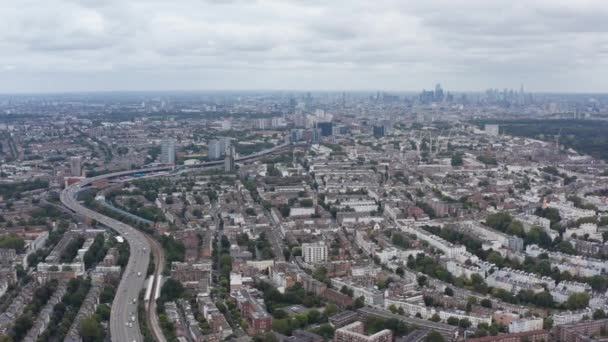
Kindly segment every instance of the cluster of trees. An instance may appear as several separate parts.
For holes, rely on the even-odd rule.
[[[112,303],[113,300],[115,295],[115,286],[106,285],[104,285],[101,292],[99,298],[100,303]]]
[[[241,155],[247,155],[262,151],[263,150],[268,149],[273,147],[275,146],[271,143],[267,142],[257,142],[259,143],[251,144],[241,144],[239,143],[235,144],[235,152]]]
[[[578,177],[574,176],[570,177],[565,173],[560,173],[558,169],[554,166],[545,166],[547,167],[540,168],[540,171],[548,174],[552,176],[543,177],[547,180],[554,180],[550,177],[553,176],[563,178],[564,185],[567,185],[572,183],[576,181]]]
[[[408,249],[410,246],[410,242],[408,238],[406,237],[400,232],[396,231],[392,233],[391,240],[394,245],[403,249]]]
[[[608,123],[604,121],[590,120],[574,120],[570,119],[556,120],[545,120],[524,119],[507,121],[499,120],[489,120],[477,121],[476,123],[480,125],[491,123],[500,124],[501,130],[507,134],[517,136],[521,136],[544,140],[552,140],[559,136],[560,145],[580,151],[591,155],[597,158],[608,159],[608,142],[605,138],[608,127]]]
[[[105,332],[100,320],[100,318],[95,315],[90,316],[82,319],[80,323],[79,332],[83,342],[103,342],[105,337]]]
[[[152,222],[165,222],[165,217],[161,209],[160,209],[155,206],[145,206],[133,198],[129,198],[126,203],[126,208],[122,208],[136,216],[138,216]]]
[[[117,260],[117,265],[121,266],[124,270],[128,262],[130,255],[130,248],[128,243],[119,243],[114,239],[112,239],[117,248],[119,255],[118,259]]]
[[[259,255],[260,259],[265,260],[274,258],[274,253],[271,244],[268,240],[264,232],[262,232],[256,240],[250,240],[248,235],[245,233],[241,233],[237,235],[236,239],[238,246],[247,246],[248,251],[252,253],[253,258],[255,258]]]
[[[33,325],[35,319],[40,311],[48,301],[56,290],[58,285],[57,280],[53,280],[37,288],[34,292],[31,302],[25,307],[24,311],[19,318],[18,317],[8,335],[15,341],[19,341],[23,339],[29,330]]]
[[[422,209],[429,217],[429,218],[433,219],[437,217],[435,210],[428,204],[426,202],[420,201],[416,201],[416,206]]]
[[[212,253],[214,268],[219,271],[219,282],[220,286],[215,289],[219,292],[219,297],[224,298],[230,290],[230,273],[232,269],[232,258],[230,254],[230,242],[226,236],[222,235],[220,243],[219,251],[215,248]]]
[[[541,254],[538,259],[526,257],[522,263],[516,260],[507,258],[492,250],[482,251],[480,242],[454,230],[430,226],[425,226],[424,229],[451,242],[465,245],[469,251],[484,260],[492,263],[501,268],[507,267],[541,275],[550,277],[558,282],[566,280],[572,280],[589,283],[594,290],[600,292],[608,290],[608,280],[605,276],[581,277],[575,277],[567,272],[561,272],[556,268],[552,266],[546,255]],[[570,244],[562,241],[556,244],[551,244],[547,245],[548,237],[544,238],[543,231],[538,228],[533,228],[525,235],[527,243],[536,243],[544,247],[553,248],[563,251],[568,251],[568,246],[572,248]],[[487,286],[483,280],[478,281],[477,277],[471,277],[471,279],[467,279],[459,277],[453,279],[452,283],[459,287],[465,287],[481,293],[487,293]],[[509,226],[501,222],[502,227]]]
[[[314,309],[309,310],[305,313],[295,315],[290,318],[283,310],[279,309],[274,312],[274,318],[272,324],[274,330],[280,333],[288,336],[292,334],[293,330],[300,329],[304,328],[310,325],[325,322],[327,321],[327,318],[321,314],[318,310]]]
[[[83,245],[85,241],[85,237],[79,236],[74,239],[68,244],[63,252],[60,257],[61,262],[65,263],[69,263],[70,262],[76,257],[78,251]]]
[[[481,323],[478,325],[474,335],[472,336],[475,337],[495,336],[500,332],[505,332],[507,331],[506,327],[495,322],[492,322],[491,326],[486,323]]]
[[[471,325],[471,321],[466,318],[459,319],[455,317],[450,317],[446,320],[449,325],[458,326],[464,329],[466,329],[470,327]]]
[[[324,266],[320,266],[315,268],[312,274],[312,277],[317,280],[326,284],[330,285],[330,280],[327,274],[329,274],[327,270]]]
[[[92,200],[90,201],[85,201],[85,205],[94,210],[104,215],[115,219],[132,226],[150,235],[154,235],[155,231],[146,223],[140,220],[134,218],[125,214],[109,208]]]
[[[323,304],[322,300],[312,293],[307,293],[302,286],[298,283],[287,289],[283,295],[270,284],[263,281],[256,282],[256,287],[263,292],[264,301],[268,310],[273,316],[273,329],[278,332],[290,336],[293,330],[300,329],[312,324],[326,323],[328,317],[336,313],[338,309],[334,304],[327,304],[323,313],[315,309]],[[291,317],[281,308],[296,304],[300,304],[312,309],[302,314],[298,314]],[[333,331],[321,326],[320,332],[325,336],[333,336]]]
[[[185,248],[184,244],[180,241],[176,240],[171,236],[162,235],[159,239],[165,253],[165,257],[167,265],[169,265],[175,261],[183,262],[185,257]]]
[[[91,282],[89,278],[85,279],[85,278],[80,277],[75,279],[71,279],[68,283],[66,292],[61,301],[54,306],[47,329],[39,336],[39,341],[62,341],[68,333],[76,315],[90,288]]]
[[[554,303],[552,295],[547,291],[536,293],[532,291],[528,290],[524,290],[520,291],[517,295],[513,295],[511,292],[498,288],[492,289],[492,295],[506,302],[516,304],[531,304],[546,308],[554,308]]]
[[[178,281],[171,278],[168,278],[162,285],[159,298],[157,300],[157,308],[162,312],[164,309],[164,303],[174,301],[182,297],[185,293],[185,289],[182,284]]]
[[[461,152],[456,152],[452,154],[451,159],[451,165],[455,167],[464,165],[463,164],[463,153]]]
[[[166,315],[167,314],[160,314],[159,317],[159,323],[165,337],[169,342],[174,342],[178,341],[174,324],[170,321]]]
[[[494,296],[503,300],[503,301],[515,304],[531,304],[545,308],[558,308],[570,310],[578,310],[587,307],[590,298],[588,294],[584,293],[576,293],[571,295],[566,302],[559,305],[555,303],[552,296],[549,291],[545,291],[536,293],[530,290],[522,290],[516,295],[504,290],[495,288],[492,292]]]
[[[24,253],[25,249],[25,241],[21,238],[14,234],[10,234],[8,235],[0,236],[0,248],[7,249],[15,249],[18,254]]]
[[[596,211],[598,210],[597,206],[594,205],[589,203],[584,203],[583,199],[575,195],[570,195],[572,196],[568,196],[567,200],[573,202],[574,206],[581,209],[592,210]]]
[[[67,226],[67,222],[61,221],[58,228],[50,232],[45,244],[44,248],[40,248],[33,253],[28,256],[28,265],[35,268],[39,262],[43,261],[53,248],[59,241],[62,237],[66,230]]]
[[[549,248],[553,246],[553,241],[549,235],[545,231],[538,227],[533,227],[529,232],[525,232],[523,225],[520,221],[516,220],[508,213],[496,213],[489,215],[486,219],[486,225],[505,233],[516,236],[521,237],[526,245],[531,244],[536,244],[544,248]]]
[[[494,166],[498,165],[496,158],[488,156],[481,155],[476,157],[477,160],[486,165],[489,165]]]
[[[22,193],[34,190],[40,189],[44,189],[48,188],[49,183],[45,180],[35,179],[35,180],[16,183],[4,183],[0,184],[0,194],[5,200],[16,199],[21,199]]]
[[[267,239],[266,234],[263,232],[259,234],[259,235],[255,242],[255,247],[256,249],[259,253],[259,255],[262,260],[273,259],[274,255],[270,241]]]
[[[263,292],[264,301],[269,312],[274,315],[274,312],[289,305],[300,304],[310,308],[321,306],[323,302],[319,297],[312,293],[307,293],[301,285],[302,284],[297,283],[293,286],[285,290],[285,293],[281,294],[275,287],[268,283],[263,281],[256,282],[256,288]],[[333,306],[331,312],[335,313],[336,308]],[[326,316],[329,313],[325,312]]]
[[[178,189],[173,189],[174,185],[168,178],[152,178],[148,179],[138,179],[132,182],[133,185],[138,188],[149,201],[154,201],[160,191],[165,192],[175,192],[169,190],[176,190]],[[138,192],[132,192],[129,194],[141,194]]]
[[[101,261],[105,256],[107,252],[107,248],[105,246],[105,239],[103,234],[98,234],[95,238],[89,249],[85,254],[83,260],[84,260],[85,268],[87,269],[91,267]]]
[[[414,329],[402,321],[394,318],[388,319],[372,316],[368,316],[365,322],[365,326],[368,334],[373,334],[382,330],[387,329],[391,330],[395,337],[406,335]]]
[[[441,265],[434,259],[420,252],[415,258],[412,256],[408,257],[407,266],[409,268],[428,275],[434,278],[441,280],[445,282],[452,282],[452,275],[446,268]]]

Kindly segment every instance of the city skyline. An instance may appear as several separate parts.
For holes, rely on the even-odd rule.
[[[333,2],[269,1],[184,1],[168,4],[154,1],[126,3],[111,1],[59,1],[49,8],[34,2],[1,5],[0,18],[8,27],[0,35],[3,54],[0,58],[0,93],[21,93],[91,91],[236,90],[354,90],[418,91],[440,81],[454,91],[482,90],[489,87],[518,89],[522,82],[533,92],[605,92],[608,82],[600,76],[608,71],[605,60],[608,37],[604,19],[608,13],[608,4],[600,1],[531,1],[524,6],[504,1],[489,2],[471,1],[457,3],[437,1],[404,5],[390,0],[369,3],[364,1]]]

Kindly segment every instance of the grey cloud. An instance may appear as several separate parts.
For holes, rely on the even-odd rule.
[[[0,32],[0,66],[3,76],[0,80],[0,92],[37,89],[38,82],[28,83],[28,79],[44,79],[59,90],[77,90],[83,79],[91,79],[88,90],[120,89],[126,84],[134,89],[153,89],[166,85],[181,89],[178,79],[182,79],[185,87],[212,88],[217,83],[212,77],[222,77],[222,88],[256,88],[264,78],[264,87],[283,88],[313,86],[338,89],[342,87],[417,90],[445,79],[451,89],[518,86],[524,79],[540,90],[575,90],[580,84],[568,82],[566,77],[584,79],[592,69],[595,75],[607,75],[608,65],[604,60],[608,50],[608,2],[600,0],[573,1],[567,0],[532,0],[524,2],[473,0],[460,1],[432,0],[409,2],[398,0],[255,0],[188,0],[174,1],[152,0],[60,0],[49,2],[24,0],[0,3],[0,20],[6,28]],[[608,88],[608,76],[592,85]],[[172,79],[174,83],[150,82],[156,75],[159,79]],[[580,89],[599,91],[606,89]]]

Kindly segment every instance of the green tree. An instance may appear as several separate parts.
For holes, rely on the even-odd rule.
[[[553,327],[553,323],[554,323],[552,318],[550,317],[548,317],[543,320],[543,329],[545,330],[549,330]]]
[[[328,340],[333,338],[335,330],[334,329],[330,324],[323,324],[313,332],[323,337]]]
[[[161,295],[160,297],[162,302],[173,301],[181,297],[185,290],[183,286],[179,281],[170,278],[161,286]]]
[[[335,304],[331,303],[330,303],[326,305],[324,312],[327,317],[330,317],[338,312],[338,308]]]
[[[606,314],[603,309],[598,309],[594,311],[593,315],[593,319],[596,320],[602,319],[606,318]]]
[[[103,329],[100,324],[93,316],[85,318],[81,321],[80,328],[80,334],[84,342],[93,342],[100,341],[102,337],[103,333]]]
[[[575,293],[571,295],[570,295],[565,304],[568,309],[571,310],[576,310],[581,309],[587,307],[590,298],[588,294],[586,293]]]
[[[447,322],[449,325],[458,326],[459,324],[459,319],[455,317],[449,317],[447,320]]]
[[[445,340],[443,336],[439,332],[435,331],[430,331],[425,338],[425,342],[444,342]]]
[[[364,297],[362,296],[361,296],[357,298],[356,299],[353,305],[354,305],[354,309],[355,307],[356,309],[364,307],[365,305]]]
[[[313,309],[307,312],[308,325],[309,324],[316,324],[320,322],[321,318],[322,317],[320,312],[318,310],[314,309]]]
[[[492,303],[490,299],[486,298],[485,298],[480,301],[480,305],[483,307],[490,308],[492,308]]]
[[[451,164],[453,167],[462,166],[463,164],[463,155],[461,152],[457,152],[451,155]]]
[[[459,320],[459,326],[464,329],[468,329],[472,324],[467,318],[463,318]]]
[[[105,304],[102,304],[98,305],[95,314],[103,321],[109,321],[111,310],[109,306]]]

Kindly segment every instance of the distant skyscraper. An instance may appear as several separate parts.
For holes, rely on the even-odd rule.
[[[374,125],[373,128],[373,134],[375,138],[379,138],[384,137],[385,133],[385,127],[382,125]]]
[[[220,159],[222,155],[222,151],[220,141],[218,140],[210,140],[208,146],[208,155],[209,159],[215,160],[216,159]]]
[[[230,172],[235,172],[235,150],[234,146],[229,146],[226,152],[224,163],[225,172],[231,173]]]
[[[322,134],[321,135],[321,130],[317,128],[314,128],[312,132],[312,142],[313,144],[317,144],[320,142]]]
[[[321,135],[324,136],[331,136],[333,132],[333,123],[331,122],[319,122],[317,125],[317,126],[321,131]]]
[[[162,141],[161,146],[160,162],[164,164],[168,164],[172,165],[175,164],[175,141],[171,139],[166,139]]]
[[[302,130],[298,129],[292,129],[290,133],[290,142],[294,143],[300,141],[302,138]]]
[[[75,177],[80,177],[82,174],[82,161],[81,157],[75,156],[70,158],[70,167],[71,175]]]
[[[442,89],[440,84],[437,84],[435,88],[435,92],[434,95],[435,101],[439,102],[443,101],[444,97],[443,89]]]
[[[220,147],[222,155],[225,155],[228,151],[231,145],[232,138],[224,137],[223,137],[219,139],[220,143]]]
[[[208,155],[209,159],[221,159],[225,155],[226,155],[228,150],[231,146],[231,138],[223,137],[219,139],[210,140],[208,146]]]

